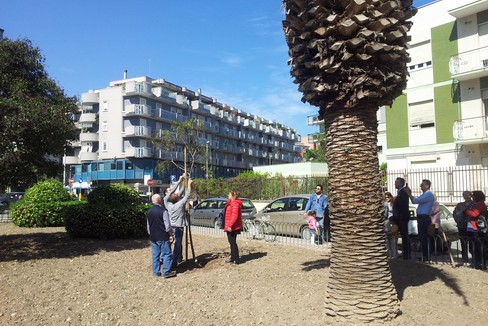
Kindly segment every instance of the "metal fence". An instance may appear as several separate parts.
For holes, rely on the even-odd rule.
[[[405,179],[411,189],[414,196],[422,194],[419,186],[423,179],[427,179],[431,181],[431,189],[436,195],[439,201],[447,205],[454,205],[459,202],[463,201],[462,192],[466,190],[474,191],[475,190],[480,190],[487,194],[488,188],[488,168],[477,166],[457,166],[453,167],[443,167],[435,168],[415,169],[387,170],[387,183],[386,187],[390,191],[394,190],[394,182],[397,177],[401,177]]]
[[[5,222],[11,222],[10,215],[10,211],[8,210],[0,210],[0,223]]]

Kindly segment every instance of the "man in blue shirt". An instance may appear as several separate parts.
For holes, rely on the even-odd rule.
[[[417,211],[417,222],[418,234],[420,239],[423,257],[422,258],[423,261],[428,261],[429,254],[428,249],[428,245],[429,241],[427,229],[431,222],[430,216],[435,199],[434,194],[430,191],[431,183],[428,179],[423,179],[420,187],[422,191],[421,195],[417,197],[412,197],[411,190],[408,185],[404,188],[409,196],[413,204],[418,204]]]
[[[315,189],[315,193],[311,196],[305,208],[305,212],[307,212],[311,210],[316,212],[316,218],[319,224],[320,234],[319,241],[323,243],[324,237],[324,226],[326,227],[328,236],[327,239],[328,240],[330,232],[330,222],[328,212],[327,203],[327,199],[326,195],[322,193],[323,189],[322,185],[318,184]],[[304,216],[306,218],[309,216],[305,213]]]

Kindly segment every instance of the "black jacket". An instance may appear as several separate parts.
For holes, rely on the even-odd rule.
[[[409,197],[405,190],[402,187],[398,192],[396,197],[393,203],[393,219],[397,220],[401,220],[408,221],[410,216],[409,207]]]

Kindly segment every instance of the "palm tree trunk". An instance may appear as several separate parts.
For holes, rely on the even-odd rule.
[[[327,288],[326,313],[348,323],[358,323],[371,322],[379,319],[390,320],[401,312],[395,288],[392,283],[385,243],[385,236],[383,231],[382,200],[377,149],[377,107],[362,107],[353,109],[336,108],[332,110],[321,110],[327,130],[327,160],[329,167],[329,200],[333,240],[329,283]]]

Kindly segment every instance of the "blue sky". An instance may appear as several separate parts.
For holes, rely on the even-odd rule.
[[[317,114],[317,109],[300,101],[301,96],[289,73],[287,47],[280,24],[284,16],[280,0],[194,0],[184,1],[148,0],[141,2],[122,0],[89,0],[77,1],[55,0],[24,0],[20,1],[4,1],[0,6],[0,28],[5,29],[4,36],[10,39],[27,38],[40,48],[46,59],[46,67],[49,74],[72,97],[92,89],[107,87],[111,80],[122,79],[124,69],[128,70],[128,77],[145,76],[160,78],[193,90],[202,89],[202,93],[241,110],[280,122],[298,131],[303,137],[317,131],[317,127],[307,126],[307,116]],[[418,7],[432,0],[414,0],[414,5]]]

